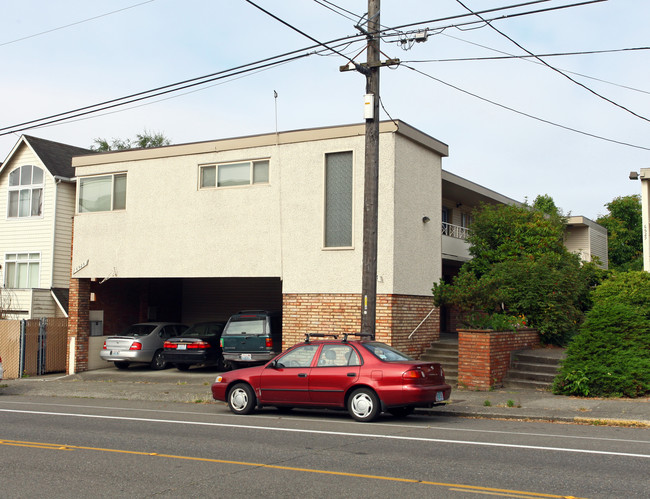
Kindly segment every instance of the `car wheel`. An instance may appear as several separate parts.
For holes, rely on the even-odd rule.
[[[228,371],[233,369],[233,366],[231,362],[224,359],[222,359],[218,362],[217,366],[219,370]]]
[[[231,411],[236,414],[251,414],[255,408],[256,402],[256,397],[250,385],[243,383],[239,383],[230,390],[228,397],[228,404]]]
[[[348,399],[347,406],[349,414],[357,421],[366,422],[374,420],[378,415],[380,411],[380,406],[379,399],[374,391],[367,388],[359,388],[353,392]]]
[[[121,369],[126,369],[129,367],[129,363],[124,361],[115,361],[114,364],[116,368]]]
[[[415,408],[411,407],[394,407],[396,408],[392,408],[388,409],[388,412],[394,416],[400,418],[405,417],[413,413]]]
[[[190,369],[190,365],[188,364],[175,364],[176,368],[181,371],[187,371]]]
[[[150,368],[154,370],[161,370],[166,368],[167,367],[167,363],[164,359],[163,350],[159,350],[154,353],[154,354],[153,358],[150,364]]]

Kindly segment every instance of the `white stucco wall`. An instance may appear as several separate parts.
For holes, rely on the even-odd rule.
[[[101,160],[101,156],[75,163],[77,177],[96,174],[127,172],[126,210],[120,212],[82,213],[75,216],[74,235],[73,278],[134,277],[281,277],[283,293],[358,293],[361,289],[362,248],[364,135],[356,131],[314,140],[280,141],[276,144],[218,150],[221,143],[216,141],[213,151],[205,152],[209,145],[201,144],[202,152],[191,154],[192,146],[178,146],[183,155],[165,157],[137,160],[137,153],[107,155],[103,164],[90,164]],[[440,155],[406,138],[400,137],[400,173],[395,170],[396,133],[380,133],[378,265],[378,293],[429,294],[432,282],[440,275]],[[325,154],[352,150],[353,156],[353,243],[350,249],[323,248]],[[270,184],[203,190],[198,189],[199,165],[270,158]],[[432,221],[423,227],[423,210]],[[408,261],[395,263],[397,254]],[[414,267],[407,262],[421,261]]]
[[[394,221],[393,294],[430,295],[433,283],[438,281],[442,275],[441,222],[441,158],[422,146],[402,136],[396,136],[396,145],[395,150],[396,164],[394,176]],[[423,223],[423,217],[428,217],[429,221]]]

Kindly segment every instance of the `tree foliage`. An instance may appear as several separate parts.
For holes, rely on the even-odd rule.
[[[589,295],[592,286],[602,278],[601,272],[592,263],[581,263],[579,256],[568,252],[563,243],[564,219],[556,209],[546,213],[527,206],[497,205],[484,205],[475,211],[471,234],[468,239],[473,259],[465,263],[450,285],[442,282],[434,285],[433,292],[436,303],[456,306],[464,317],[467,326],[478,327],[488,318],[498,315],[524,319],[526,325],[538,329],[544,343],[563,344],[576,331],[583,318],[585,310],[590,306]]]
[[[631,195],[616,198],[604,206],[608,207],[609,213],[598,218],[597,222],[608,230],[608,243],[609,265],[612,270],[622,271],[643,269],[642,231],[642,214],[641,199],[639,195]]]
[[[593,293],[593,305],[579,331],[567,348],[567,356],[555,381],[553,391],[558,394],[585,396],[619,396],[638,397],[650,394],[650,274],[640,271],[615,274],[599,286]]]
[[[89,149],[99,152],[104,152],[137,148],[150,148],[170,145],[171,141],[161,132],[150,132],[145,129],[142,134],[137,134],[134,140],[128,138],[124,139],[114,138],[109,142],[106,138],[94,138],[94,144]]]

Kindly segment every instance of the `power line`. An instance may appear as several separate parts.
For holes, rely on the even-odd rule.
[[[316,40],[317,44],[263,59],[229,69],[190,79],[162,86],[94,104],[36,119],[0,128],[0,136],[30,129],[54,124],[114,108],[197,86],[268,67],[289,62],[318,53],[319,52],[305,53],[320,46],[339,55],[339,50],[333,50],[332,44],[338,43],[335,48],[365,39],[365,35],[352,35],[328,41],[324,44]],[[490,12],[540,3],[549,0],[537,0],[529,2],[493,9],[484,12]],[[599,2],[605,0],[591,0],[586,2],[559,7],[562,8]],[[515,14],[518,16],[541,12],[537,10]],[[436,22],[451,19],[446,17],[439,20],[429,20],[424,23]],[[473,14],[462,14],[451,18],[467,17]],[[300,54],[293,57],[287,58],[296,54]],[[346,55],[341,55],[347,59]],[[308,38],[312,38],[305,34]]]
[[[52,124],[70,120],[82,116],[117,107],[163,95],[215,81],[241,74],[281,64],[309,56],[309,53],[297,55],[281,60],[243,69],[239,71],[229,70],[215,73],[217,76],[199,81],[187,80],[193,82],[180,86],[173,84],[158,89],[165,89],[155,93],[151,90],[125,97],[89,106],[72,111],[61,113],[47,117],[0,129],[0,136],[8,135],[14,133],[30,129],[37,128]],[[179,88],[168,88],[177,86]]]
[[[308,34],[302,31],[296,27],[265,9],[255,3],[251,0],[245,0],[245,1],[264,13],[281,23],[305,37],[316,43],[321,46],[339,55],[345,59],[350,63],[354,64],[359,71],[360,66],[345,55],[338,51],[328,46],[327,44],[320,41]]]
[[[95,16],[62,26],[54,28],[44,31],[2,43],[0,43],[0,46],[8,45],[14,43],[32,38],[67,28],[104,17],[127,10],[147,4],[156,1],[154,0],[146,0],[146,1],[123,8]]]
[[[551,121],[516,109],[486,98],[435,77],[429,74],[415,68],[407,64],[401,64],[400,67],[404,67],[435,81],[461,92],[501,108],[541,122],[566,130],[608,142],[644,150],[650,151],[650,147],[642,146],[612,139],[587,132]]]
[[[650,119],[641,115],[618,103],[606,97],[580,82],[572,78],[572,77],[551,65],[525,48],[523,46],[491,24],[491,22],[485,21],[481,15],[475,14],[492,29],[510,41],[518,47],[547,67],[552,70],[563,76],[575,84],[581,87],[601,99],[643,120],[650,122]],[[474,13],[469,7],[465,6],[461,0],[456,0],[458,3],[470,12]]]
[[[434,62],[457,62],[480,61],[505,60],[512,59],[526,59],[542,57],[577,56],[578,55],[589,55],[611,53],[616,53],[630,51],[641,51],[650,50],[650,47],[632,47],[634,48],[612,49],[596,50],[588,51],[566,52],[550,53],[526,55],[516,55],[510,54],[499,56],[473,57],[420,60],[404,61],[407,62],[419,63]],[[506,54],[504,51],[500,53]],[[538,60],[536,63],[540,64]]]

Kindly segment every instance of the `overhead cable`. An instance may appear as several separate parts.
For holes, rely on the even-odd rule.
[[[609,138],[583,131],[542,118],[533,115],[513,108],[481,96],[444,81],[429,74],[415,68],[407,64],[402,63],[399,67],[404,67],[435,81],[461,92],[493,105],[535,120],[566,130],[594,138],[616,144],[639,149],[650,151],[650,147],[642,146]]]
[[[491,22],[484,20],[480,14],[474,14],[482,20],[492,29],[510,41],[522,50],[552,70],[563,76],[575,84],[581,87],[601,99],[645,121],[650,122],[650,118],[645,117],[618,103],[606,97],[580,82],[574,79],[567,74],[551,65],[525,48],[523,46],[491,24]],[[462,0],[456,0],[459,4],[469,11],[473,13],[471,9],[463,4]]]

